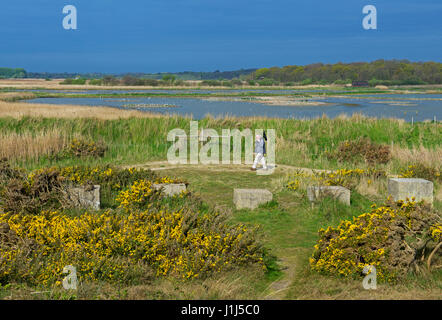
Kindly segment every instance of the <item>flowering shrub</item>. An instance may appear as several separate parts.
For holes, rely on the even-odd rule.
[[[149,199],[156,193],[159,194],[152,187],[152,182],[145,180],[140,180],[135,182],[126,190],[121,191],[116,199],[119,204],[119,208],[124,208],[127,210],[131,208],[140,208],[144,207]]]
[[[389,146],[385,145],[381,145],[374,143],[368,138],[363,138],[353,141],[345,141],[340,143],[336,151],[332,153],[328,152],[327,154],[328,158],[332,159],[336,159],[341,162],[357,162],[362,160],[371,165],[378,164],[383,164],[388,163],[391,158],[391,154]]]
[[[224,218],[216,214],[200,214],[183,209],[178,211],[150,210],[139,212],[131,212],[127,215],[115,214],[110,211],[100,214],[85,213],[76,217],[70,217],[56,211],[45,211],[38,215],[4,214],[0,215],[0,224],[9,229],[14,238],[35,243],[31,251],[17,242],[13,245],[4,245],[3,240],[0,249],[0,284],[14,279],[35,284],[51,285],[63,279],[62,270],[65,265],[74,265],[81,280],[130,281],[131,275],[152,270],[156,276],[170,275],[185,279],[200,277],[227,269],[235,265],[254,263],[262,263],[262,249],[253,238],[253,232],[242,225],[232,226],[226,224]]]
[[[410,165],[405,169],[401,169],[400,173],[400,177],[403,178],[421,178],[432,181],[442,181],[441,170],[441,168],[434,168],[426,166],[420,163],[414,165]]]
[[[393,281],[405,274],[420,260],[424,247],[438,241],[440,234],[440,217],[436,214],[430,212],[428,208],[422,206],[413,201],[401,202],[389,203],[378,208],[373,204],[371,212],[362,214],[351,221],[343,221],[335,228],[319,229],[319,240],[310,261],[311,269],[326,274],[345,276],[353,276],[362,275],[362,271],[367,264],[376,266],[378,280],[383,281]]]
[[[130,168],[124,169],[107,166],[88,167],[80,166],[73,166],[69,167],[60,168],[60,175],[64,177],[73,183],[80,184],[84,184],[88,183],[91,184],[110,185],[114,187],[114,189],[118,189],[131,183],[136,180],[142,179],[153,180],[158,178],[154,172],[149,170]]]
[[[23,212],[37,214],[43,210],[55,210],[64,207],[69,207],[69,203],[64,198],[65,190],[68,185],[85,185],[89,186],[97,184],[101,185],[101,190],[102,202],[107,204],[108,206],[113,207],[116,193],[129,186],[135,181],[145,180],[154,183],[184,183],[181,180],[169,177],[158,177],[153,171],[133,168],[123,169],[106,166],[89,167],[79,166],[73,166],[60,168],[54,167],[37,169],[28,174],[17,170],[14,171],[8,167],[4,170],[5,179],[0,186],[0,198],[2,207],[7,211],[16,213]]]
[[[107,166],[88,167],[76,166],[69,167],[60,168],[60,175],[64,177],[73,183],[80,184],[90,184],[111,185],[113,190],[118,190],[131,184],[135,181],[144,179],[158,183],[184,183],[182,180],[169,177],[158,177],[153,171],[144,169],[130,168],[124,169]]]
[[[430,228],[431,236],[435,241],[441,241],[442,239],[442,224],[437,224],[439,225],[435,225]]]
[[[84,139],[73,139],[70,144],[68,149],[68,153],[73,155],[77,157],[91,156],[96,157],[103,157],[107,149],[103,142],[98,143],[93,141],[88,141]]]
[[[357,181],[363,177],[368,177],[373,180],[386,177],[385,171],[370,168],[368,169],[340,169],[330,172],[326,172],[314,173],[310,174],[305,172],[299,171],[289,176],[289,181],[286,186],[289,189],[295,190],[299,188],[300,183],[297,178],[307,178],[313,182],[318,183],[323,185],[334,186],[343,186],[351,189],[355,186]]]
[[[166,176],[162,176],[164,177],[156,177],[158,178],[154,179],[154,183],[159,184],[173,184],[184,183],[183,181],[179,179],[173,178]]]
[[[131,209],[142,209],[146,208],[150,205],[152,205],[154,201],[161,198],[161,188],[154,189],[153,184],[165,184],[178,183],[180,180],[170,178],[166,176],[157,178],[153,182],[145,179],[139,180],[136,181],[125,190],[120,191],[116,199],[119,206],[119,208],[123,208],[127,211]],[[175,196],[182,199],[190,195],[190,192],[186,190]],[[191,199],[192,204],[197,204],[195,199]]]
[[[294,191],[298,189],[300,184],[299,180],[295,179],[296,180],[290,181],[287,183],[287,187],[289,190],[293,190]]]
[[[188,279],[202,277],[238,266],[254,264],[260,265],[265,269],[265,251],[255,239],[255,233],[244,226],[228,224],[224,216],[204,208],[196,197],[181,194],[174,198],[162,199],[160,191],[153,191],[152,183],[175,183],[183,181],[168,177],[157,177],[152,171],[103,167],[92,168],[84,167],[68,167],[64,168],[48,168],[37,170],[19,179],[12,179],[18,184],[15,196],[8,201],[18,200],[30,207],[35,203],[45,206],[49,204],[47,195],[57,195],[57,188],[67,183],[78,184],[98,183],[119,192],[116,201],[125,212],[110,209],[100,213],[83,212],[76,216],[65,214],[57,208],[42,211],[40,206],[33,206],[32,214],[25,210],[8,210],[0,214],[0,284],[12,281],[26,282],[32,285],[61,285],[62,271],[65,266],[72,265],[76,267],[80,281],[135,282],[148,278],[167,276]]]

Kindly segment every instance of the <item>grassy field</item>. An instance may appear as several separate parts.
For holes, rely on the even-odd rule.
[[[442,126],[438,123],[417,123],[413,125],[400,120],[377,120],[355,115],[351,118],[343,117],[332,119],[322,118],[306,121],[300,120],[253,118],[206,118],[199,121],[199,128],[211,128],[220,132],[224,128],[276,129],[277,135],[277,148],[276,157],[277,163],[321,169],[337,169],[342,165],[325,154],[334,150],[344,141],[365,137],[376,143],[392,146],[392,161],[385,165],[380,165],[392,173],[398,173],[400,169],[417,160],[432,162],[437,161],[441,155],[440,137],[442,133]],[[0,132],[3,144],[11,144],[18,139],[25,139],[38,142],[34,147],[40,146],[42,156],[36,157],[35,153],[23,162],[27,151],[22,151],[19,157],[15,157],[15,151],[8,152],[8,148],[2,148],[1,155],[9,158],[29,168],[55,164],[65,165],[74,164],[77,159],[56,159],[46,156],[53,147],[57,148],[59,138],[67,143],[76,137],[103,143],[110,149],[102,159],[85,159],[86,164],[106,163],[113,164],[131,164],[166,159],[167,151],[171,144],[167,139],[168,132],[175,128],[182,128],[188,131],[190,119],[175,116],[171,117],[147,116],[150,114],[142,114],[138,117],[136,112],[119,110],[109,114],[103,113],[110,118],[122,118],[117,120],[94,119],[92,113],[90,118],[36,118],[32,117],[0,118]],[[74,107],[56,111],[55,117],[60,111],[69,116],[70,110],[75,110],[79,114],[88,113],[88,109],[78,110]],[[52,109],[45,114],[51,117]],[[359,163],[363,168],[366,163]]]
[[[11,164],[30,170],[53,166],[62,167],[74,165],[109,165],[129,167],[134,166],[154,169],[159,174],[181,178],[189,182],[189,190],[200,196],[209,206],[228,213],[230,223],[241,223],[259,227],[258,237],[276,258],[267,273],[241,268],[216,275],[208,279],[183,282],[170,278],[129,286],[117,286],[102,282],[85,284],[74,294],[59,289],[30,287],[22,283],[11,283],[0,286],[0,297],[6,299],[26,298],[51,299],[218,299],[247,299],[251,298],[270,299],[440,299],[442,291],[442,269],[423,275],[410,274],[406,280],[394,285],[383,284],[373,291],[363,290],[360,279],[339,278],[317,274],[310,269],[308,260],[318,239],[318,229],[338,225],[341,220],[349,219],[369,211],[372,204],[382,205],[386,198],[386,178],[370,181],[366,178],[357,179],[352,188],[351,206],[345,206],[329,199],[312,207],[307,198],[305,188],[310,183],[308,179],[300,178],[300,188],[290,191],[286,186],[291,174],[296,174],[298,167],[314,169],[373,169],[385,171],[388,175],[398,175],[412,165],[420,165],[440,172],[442,164],[442,125],[438,123],[416,123],[412,125],[401,120],[389,119],[376,120],[357,115],[352,117],[324,118],[309,120],[251,118],[206,118],[199,121],[199,128],[212,128],[218,131],[229,128],[275,129],[277,134],[276,158],[278,166],[274,174],[267,176],[258,176],[245,165],[205,166],[170,166],[165,160],[171,142],[167,142],[167,133],[174,128],[188,129],[190,118],[162,117],[138,112],[112,109],[95,112],[99,108],[50,106],[31,106],[21,103],[0,101],[0,157],[6,157]],[[389,146],[392,158],[385,163],[370,163],[363,159],[343,160],[331,155],[347,141],[357,141],[361,138],[367,138],[375,144]],[[274,195],[274,201],[255,210],[235,210],[232,200],[234,188],[268,188]],[[103,157],[75,157],[67,152],[75,139],[94,143],[107,149]],[[435,209],[440,213],[442,209],[442,188],[440,179],[435,178]]]

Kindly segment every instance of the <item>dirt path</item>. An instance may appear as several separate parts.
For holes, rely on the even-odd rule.
[[[286,249],[287,252],[283,256],[279,256],[279,264],[282,271],[283,275],[280,279],[271,283],[267,289],[264,294],[263,299],[268,300],[281,300],[286,299],[287,292],[294,279],[296,270],[296,262],[297,264],[296,256],[296,252],[290,252],[298,250],[295,248],[293,249]]]
[[[133,168],[131,167],[149,169],[153,171],[158,171],[165,170],[182,168],[191,169],[202,169],[200,168],[209,169],[212,171],[249,171],[251,166],[242,164],[238,165],[234,164],[225,165],[221,164],[217,165],[191,164],[171,164],[166,161],[155,161],[139,164],[123,166],[123,168]],[[278,164],[275,170],[280,172],[299,171],[303,173],[308,174],[326,172],[331,172],[331,170],[318,169],[314,169],[302,167],[298,167],[289,165],[284,165]]]

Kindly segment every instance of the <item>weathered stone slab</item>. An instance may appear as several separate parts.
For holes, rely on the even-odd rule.
[[[414,197],[416,201],[424,201],[431,204],[433,203],[433,182],[424,179],[412,178],[390,178],[388,181],[388,192],[391,196],[394,201],[410,199]]]
[[[255,209],[261,204],[267,203],[273,199],[273,194],[269,190],[265,189],[234,189],[233,201],[237,209],[247,208],[250,209]]]
[[[74,206],[78,208],[87,209],[92,209],[99,210],[101,202],[100,193],[100,185],[96,185],[92,186],[88,186],[76,187],[68,188],[67,193],[70,203]]]
[[[161,189],[163,193],[167,196],[172,196],[177,195],[186,190],[187,189],[185,184],[183,183],[179,184],[153,184],[153,188],[157,190]]]
[[[339,201],[347,205],[350,205],[350,190],[344,187],[340,186],[309,186],[307,189],[307,195],[310,202],[315,202],[320,201],[326,197],[330,197]]]

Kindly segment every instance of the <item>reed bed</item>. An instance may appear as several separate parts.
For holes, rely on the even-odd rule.
[[[7,117],[20,118],[28,116],[50,118],[66,118],[70,119],[77,118],[115,119],[119,119],[124,118],[124,119],[136,117],[143,118],[159,117],[160,115],[132,110],[123,110],[115,108],[105,107],[100,107],[78,106],[73,105],[67,106],[43,104],[33,104],[18,102],[0,101],[0,117]]]
[[[439,166],[442,166],[442,147],[440,146],[433,148],[427,148],[423,146],[414,147],[410,149],[406,148],[402,148],[393,144],[392,151],[392,158],[397,160],[401,163],[405,164],[410,163],[420,163],[427,166],[432,166],[435,164],[439,164]]]
[[[9,102],[13,102],[18,100],[27,99],[31,99],[35,97],[35,96],[33,93],[29,92],[1,92],[0,95],[0,100],[2,101]]]
[[[21,159],[25,160],[32,159],[37,159],[43,156],[51,156],[63,150],[68,144],[68,138],[56,129],[37,132],[39,133],[25,132],[20,133],[12,132],[6,132],[0,133],[0,158],[17,159]]]

